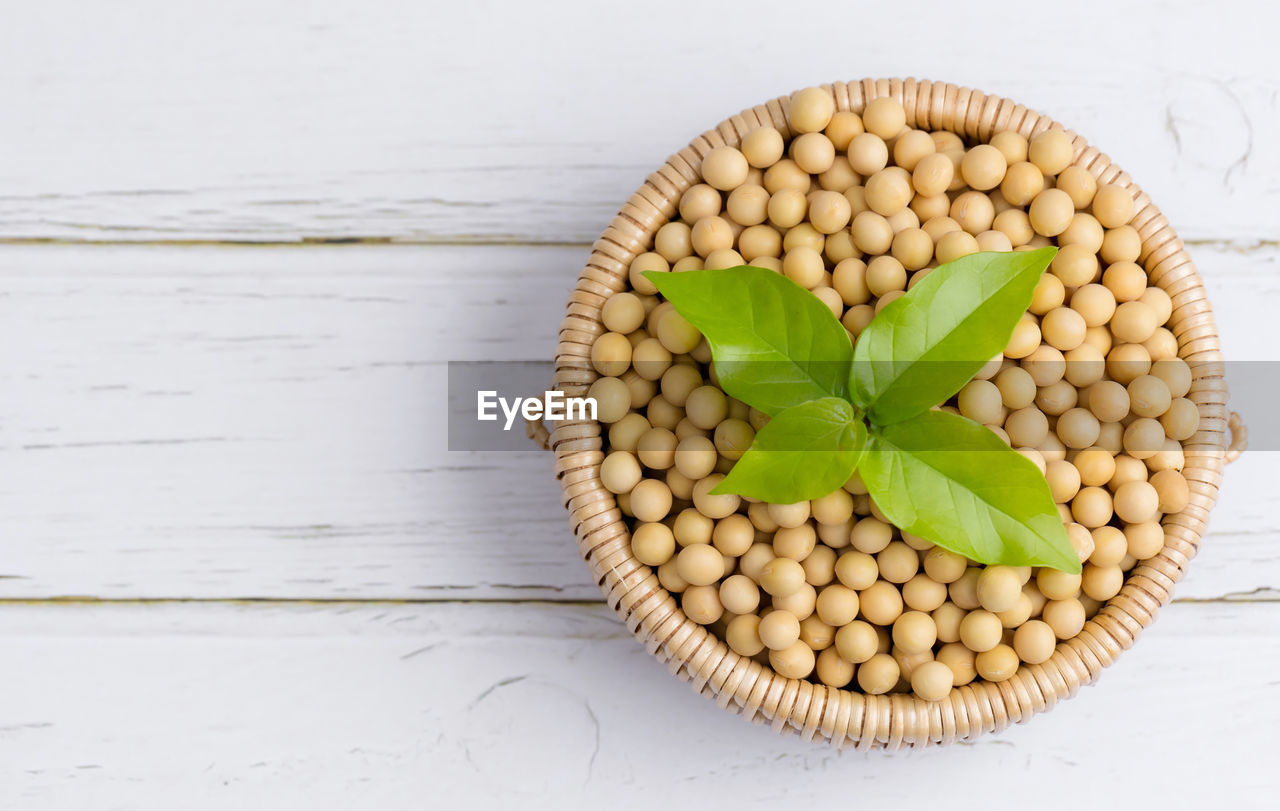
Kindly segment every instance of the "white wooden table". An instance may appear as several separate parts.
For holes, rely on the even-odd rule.
[[[1173,606],[1099,684],[1031,725],[949,750],[891,754],[838,753],[743,724],[668,676],[605,610],[574,549],[546,455],[448,453],[442,419],[446,360],[550,358],[564,298],[592,240],[622,200],[667,154],[725,115],[799,86],[866,75],[918,75],[965,83],[1016,98],[1083,131],[1142,182],[1186,238],[1209,287],[1229,359],[1275,359],[1274,314],[1280,304],[1280,76],[1271,3],[941,4],[909,19],[891,5],[743,2],[718,10],[687,2],[596,4],[126,0],[110,4],[47,0],[11,10],[0,29],[0,747],[0,807],[4,809],[682,807],[801,807],[812,802],[1017,807],[1038,796],[1042,807],[1267,807],[1280,787],[1272,748],[1280,711],[1280,467],[1274,454],[1251,452],[1229,470],[1211,531]]]

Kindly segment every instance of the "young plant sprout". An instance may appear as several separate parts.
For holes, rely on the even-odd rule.
[[[1050,566],[1074,573],[1081,571],[1045,477],[1031,460],[1013,450],[986,427],[963,416],[930,410],[953,396],[1006,345],[1057,249],[1049,247],[1023,252],[971,254],[941,266],[875,316],[854,345],[829,308],[813,294],[776,272],[749,266],[671,274],[647,272],[646,277],[709,342],[719,385],[730,395],[772,417],[711,494],[738,494],[773,503],[794,503],[819,498],[843,486],[858,469],[872,499],[896,527],[983,564]],[[1151,514],[1155,513],[1155,488],[1150,488]]]

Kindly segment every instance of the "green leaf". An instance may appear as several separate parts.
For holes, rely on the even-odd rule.
[[[931,411],[873,433],[860,464],[861,477],[880,510],[899,528],[984,564],[1047,566],[1075,574],[1081,571],[1081,564],[1070,542],[1044,476],[1032,462],[1008,447],[990,430],[970,420],[941,411]]]
[[[730,395],[767,414],[776,415],[784,409],[823,397],[846,397],[852,348],[847,331],[819,298],[779,273],[761,268],[742,266],[728,269],[644,274],[689,322],[701,331],[710,344],[719,385]]]
[[[990,359],[1005,348],[1015,326],[1029,305],[1035,286],[1058,249],[1049,247],[1027,252],[983,252],[969,255],[934,269],[902,297],[886,306],[857,339],[849,389],[855,404],[867,410],[872,423],[886,425],[908,419],[952,397]]]
[[[842,487],[856,469],[866,441],[866,427],[850,403],[843,399],[826,397],[783,410],[769,421],[756,435],[751,446],[712,493],[733,493],[776,503],[791,503],[820,497]]]

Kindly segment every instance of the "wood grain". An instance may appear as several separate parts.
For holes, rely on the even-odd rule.
[[[1274,360],[1273,314],[1280,305],[1279,73],[1270,4],[1080,0],[1069,8],[1005,0],[968,8],[793,2],[598,4],[138,0],[106,4],[45,0],[13,8],[0,28],[0,745],[0,809],[548,808],[894,806],[984,807],[1265,807],[1280,787],[1267,755],[1279,716],[1280,576],[1276,453],[1251,451],[1229,469],[1210,532],[1172,607],[1099,684],[1032,725],[945,751],[864,755],[829,750],[744,725],[668,676],[604,607],[575,550],[546,454],[448,452],[443,425],[447,361],[549,359],[566,294],[593,241],[627,195],[669,154],[727,114],[804,85],[871,74],[936,77],[1007,95],[1070,124],[1132,172],[1194,248],[1230,360]],[[1233,380],[1257,446],[1274,397]]]
[[[373,0],[360,4],[236,0],[215,4],[141,0],[105,5],[51,0],[25,8],[0,30],[0,134],[0,239],[112,241],[265,241],[355,239],[427,242],[590,242],[630,192],[668,155],[724,116],[805,85],[877,75],[914,75],[965,84],[1016,99],[1077,129],[1131,172],[1188,239],[1248,244],[1280,239],[1277,219],[1280,109],[1268,5],[1231,13],[1191,0],[1123,7],[1099,0],[1074,3],[1068,25],[1057,7],[1002,0],[973,15],[941,5],[904,30],[902,10],[892,4],[841,6],[809,0],[789,4],[784,14],[766,0],[743,0],[728,15],[718,5],[655,0],[639,18],[631,7],[503,3],[425,4],[408,0]]]
[[[0,648],[11,663],[0,708],[0,804],[26,810],[75,807],[149,809],[406,807],[497,808],[642,807],[660,803],[713,807],[807,806],[855,795],[859,805],[912,807],[936,802],[938,786],[955,786],[954,808],[1021,808],[1034,796],[1041,808],[1093,801],[1109,808],[1257,807],[1280,787],[1256,732],[1280,723],[1274,669],[1280,658],[1280,605],[1175,606],[1095,685],[1036,722],[969,745],[898,754],[841,752],[744,724],[669,676],[602,606],[448,604],[424,606],[6,606],[0,613]],[[1194,750],[1194,763],[1170,773],[1170,763],[1187,763],[1189,741],[1213,741]]]
[[[447,451],[444,405],[447,360],[549,358],[565,295],[586,251],[552,247],[330,247],[280,248],[8,246],[0,249],[0,386],[21,396],[0,398],[0,492],[8,539],[0,556],[0,596],[30,598],[82,595],[111,598],[600,599],[572,542],[548,455]],[[1199,599],[1272,593],[1280,587],[1280,565],[1273,553],[1277,539],[1276,453],[1251,453],[1230,469],[1209,536],[1178,596]],[[1267,315],[1280,305],[1276,251],[1235,252],[1196,251],[1219,313],[1225,352],[1232,358],[1261,358],[1271,351]]]

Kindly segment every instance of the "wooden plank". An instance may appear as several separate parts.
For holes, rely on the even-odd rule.
[[[936,801],[938,786],[955,786],[957,807],[1015,807],[1013,798],[1075,797],[1105,791],[1106,807],[1253,807],[1280,788],[1269,760],[1268,734],[1280,720],[1274,671],[1280,656],[1280,605],[1175,606],[1093,687],[1031,723],[967,745],[901,754],[842,752],[745,724],[668,675],[602,607],[528,604],[401,606],[7,606],[0,614],[0,645],[6,653],[5,699],[0,708],[0,802],[11,808],[171,808],[177,796],[185,808],[423,807],[520,808],[586,807],[667,803],[709,807],[773,805],[800,807],[856,795],[860,804],[917,806]]]
[[[582,250],[472,252],[458,249],[348,248],[285,250],[7,248],[0,252],[5,297],[0,298],[0,376],[13,396],[0,399],[0,481],[8,542],[0,562],[0,592],[6,595],[321,596],[598,596],[574,550],[547,457],[538,452],[487,457],[447,453],[443,420],[447,359],[550,357],[566,290],[582,261]]]
[[[584,256],[578,248],[340,247],[275,248],[33,247],[0,247],[0,412],[0,507],[5,517],[0,557],[0,596],[30,598],[57,596],[238,598],[600,599],[574,547],[547,454],[448,452],[444,427],[445,360],[550,358],[564,297]],[[1179,595],[1203,599],[1280,588],[1275,454],[1250,454],[1230,470],[1209,540]],[[1268,317],[1280,304],[1276,252],[1200,251],[1230,357],[1260,358],[1269,352]]]
[[[727,115],[799,87],[872,73],[931,77],[976,86],[1048,112],[1091,138],[1142,182],[1188,238],[1241,241],[1276,240],[1280,151],[1270,134],[1280,126],[1270,26],[1223,21],[1271,19],[1271,6],[1253,1],[1228,17],[1212,5],[1179,0],[1156,7],[1085,1],[1072,7],[1076,19],[1106,22],[1065,26],[1056,7],[1004,0],[975,15],[944,13],[911,29],[912,49],[902,50],[902,38],[871,33],[902,30],[902,11],[891,4],[839,8],[814,0],[789,4],[787,18],[816,21],[800,35],[775,28],[776,4],[743,0],[731,15],[714,5],[656,0],[639,16],[628,6],[575,2],[556,5],[435,4],[374,0],[359,6],[286,0],[234,0],[210,6],[136,0],[128,8],[50,0],[25,8],[0,30],[0,134],[0,239],[293,241],[308,238],[363,238],[420,241],[592,241],[634,188],[671,153]],[[993,19],[1018,20],[1018,32],[1051,32],[1054,52],[1071,59],[1012,59],[990,26]]]

